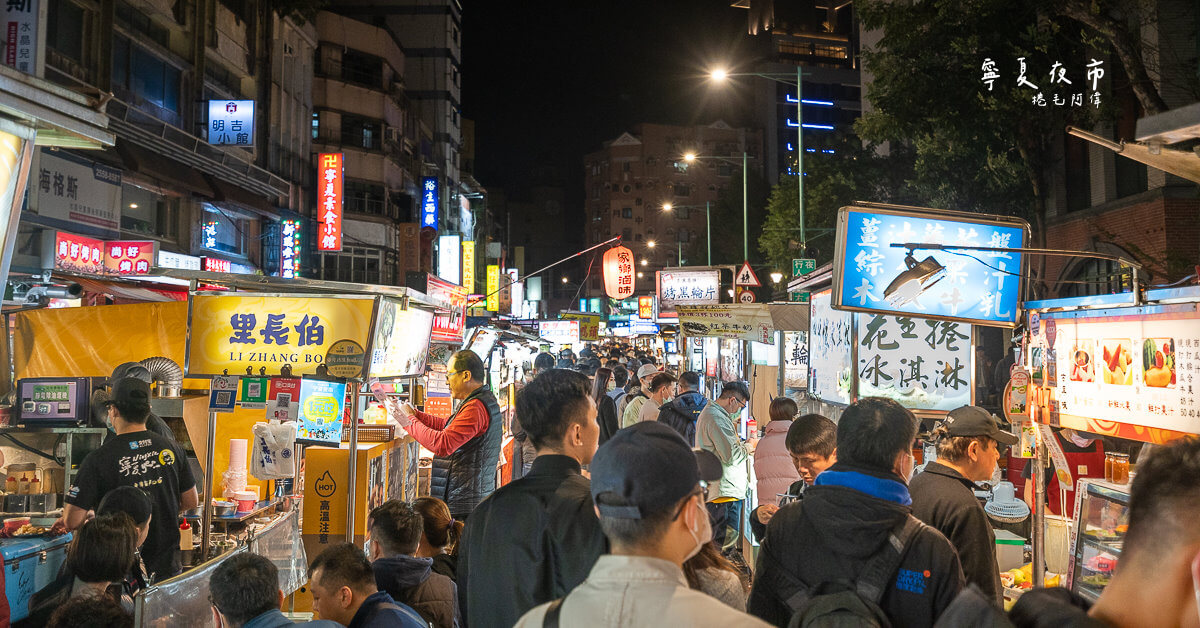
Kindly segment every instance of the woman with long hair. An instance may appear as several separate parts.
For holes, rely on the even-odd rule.
[[[423,519],[423,531],[415,556],[433,559],[432,571],[456,580],[457,558],[457,546],[465,526],[464,522],[453,519],[446,503],[438,498],[430,497],[420,497],[412,503]]]
[[[599,445],[603,444],[620,428],[615,400],[608,394],[608,385],[613,373],[612,369],[603,366],[597,370],[592,389],[591,395],[597,406],[597,420],[600,428]]]
[[[699,552],[683,564],[683,569],[689,588],[700,591],[740,611],[745,611],[747,600],[747,588],[743,582],[739,570],[720,551],[715,542],[710,541],[704,544]]]

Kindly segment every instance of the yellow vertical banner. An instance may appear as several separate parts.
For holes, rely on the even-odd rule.
[[[494,312],[499,311],[500,296],[499,294],[501,273],[499,265],[487,265],[486,290],[487,297],[486,306],[486,310]]]
[[[474,274],[475,268],[475,241],[464,241],[462,244],[462,286],[465,288],[468,295],[474,292],[474,286],[475,278]]]

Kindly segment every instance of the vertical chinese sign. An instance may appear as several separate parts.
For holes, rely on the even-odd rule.
[[[647,320],[652,320],[654,317],[654,297],[648,296],[643,296],[638,298],[638,317]]]
[[[439,191],[438,179],[435,177],[423,177],[423,185],[421,209],[421,226],[430,228],[437,229],[439,221],[439,208],[438,201]]]
[[[209,122],[208,127],[208,140],[211,145],[253,146],[254,138],[255,100],[209,100],[208,105]]]
[[[475,241],[464,241],[462,244],[462,285],[469,295],[474,291],[475,275],[474,277],[475,265]]]
[[[36,69],[38,22],[39,9],[37,0],[9,0],[3,7],[3,19],[5,43],[4,54],[4,64],[26,74],[36,74]]]
[[[634,265],[632,252],[628,248],[621,246],[616,246],[608,250],[603,257],[603,267],[605,290],[607,295],[611,298],[621,300],[632,296],[634,292]]]
[[[498,265],[487,265],[486,290],[486,310],[494,312],[498,312],[500,308],[500,297],[499,293],[500,287],[500,269]]]
[[[318,243],[318,251],[341,251],[342,247],[343,187],[343,153],[321,153],[319,157],[318,177],[319,181],[318,206],[320,229]]]
[[[300,222],[296,220],[282,220],[281,227],[280,276],[284,278],[294,278],[299,276],[301,252],[302,252]]]

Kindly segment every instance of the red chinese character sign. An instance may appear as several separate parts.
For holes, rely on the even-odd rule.
[[[63,232],[55,232],[53,268],[60,270],[90,274],[102,274],[104,270],[105,259],[104,242],[100,240]]]
[[[610,248],[605,254],[603,260],[604,281],[606,294],[611,298],[621,300],[632,296],[634,291],[634,260],[632,252],[628,248],[621,246]]]
[[[105,245],[105,270],[108,274],[123,275],[149,275],[150,269],[154,264],[156,247],[155,241],[107,241]]]
[[[318,241],[318,251],[342,251],[343,181],[343,153],[321,153],[318,162],[318,207],[320,227]]]

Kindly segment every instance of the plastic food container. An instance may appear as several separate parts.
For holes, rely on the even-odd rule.
[[[226,516],[234,514],[237,505],[235,502],[223,500],[212,500],[214,516]]]
[[[234,500],[237,504],[237,512],[243,513],[253,511],[257,502],[257,493],[254,491],[239,491],[234,494]]]
[[[30,517],[15,517],[13,518],[8,518],[4,519],[4,530],[10,534],[14,533],[23,526],[31,523]]]

